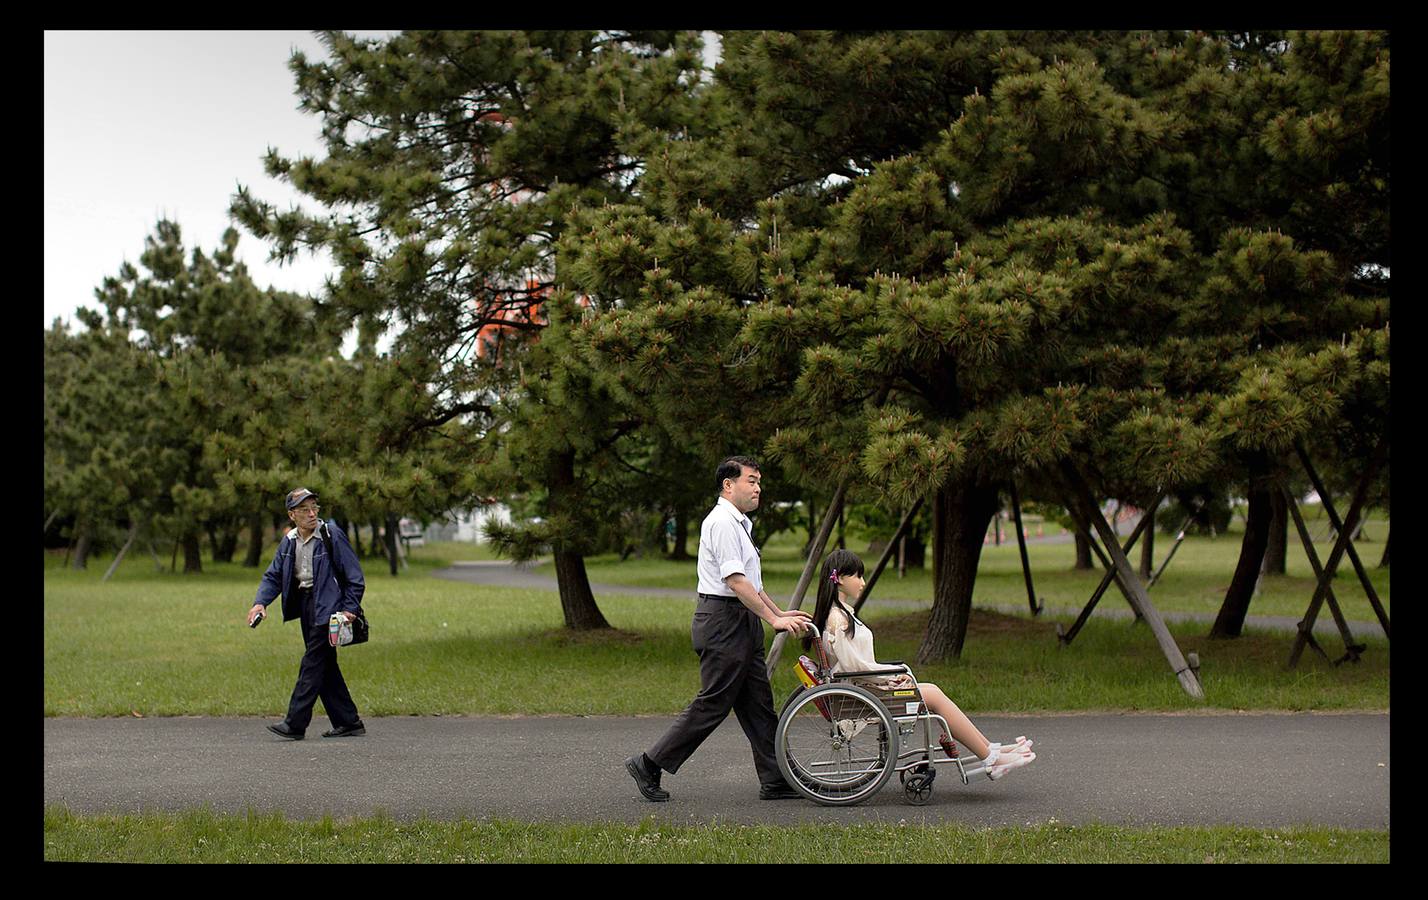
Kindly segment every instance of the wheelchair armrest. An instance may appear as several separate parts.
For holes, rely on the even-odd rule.
[[[856,671],[841,671],[834,673],[834,678],[841,678],[862,677],[878,675],[897,675],[906,673],[906,669],[901,668],[897,669],[887,669]]]

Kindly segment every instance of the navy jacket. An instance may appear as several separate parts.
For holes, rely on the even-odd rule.
[[[333,613],[340,611],[357,613],[365,590],[365,584],[361,567],[342,529],[333,521],[327,521],[336,560],[347,582],[345,592],[339,585],[319,529],[313,550],[313,569],[314,619],[311,624],[325,627]],[[282,539],[273,560],[261,579],[255,602],[267,607],[280,593],[283,597],[283,618],[285,622],[299,618],[302,611],[298,605],[295,563],[298,530],[294,527]]]

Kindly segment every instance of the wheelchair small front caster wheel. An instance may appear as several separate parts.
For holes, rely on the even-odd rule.
[[[926,774],[932,771],[931,766],[925,763],[920,763],[908,769],[898,770],[898,776],[901,784],[906,785],[909,779],[915,776]]]
[[[913,805],[924,805],[931,799],[935,771],[931,769],[926,770],[915,772],[906,778],[903,783],[906,801]]]

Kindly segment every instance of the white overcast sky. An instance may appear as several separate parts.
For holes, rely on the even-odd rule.
[[[100,307],[93,290],[127,260],[135,263],[160,217],[180,224],[186,248],[213,251],[230,222],[226,210],[239,182],[283,208],[299,201],[299,194],[264,173],[261,159],[270,145],[291,157],[320,151],[318,119],[299,112],[287,61],[294,48],[315,59],[326,56],[320,43],[310,32],[209,31],[105,32],[50,31],[44,34],[44,326],[59,317],[71,320],[78,306]],[[300,291],[318,291],[331,265],[325,258],[304,257],[284,268],[266,262],[267,246],[240,230],[239,254],[259,284]]]
[[[126,260],[135,263],[160,217],[180,224],[186,249],[214,250],[229,222],[227,209],[239,183],[281,208],[312,203],[263,171],[262,158],[270,145],[289,157],[320,153],[318,118],[299,112],[287,60],[296,48],[312,59],[325,58],[323,45],[308,31],[46,31],[44,43],[44,327],[60,316],[77,326],[72,314],[81,305],[100,308],[93,291]],[[316,293],[332,267],[328,258],[305,256],[282,268],[267,261],[268,247],[241,229],[238,254],[260,286]],[[717,38],[706,33],[706,59],[717,51]],[[357,32],[360,36],[381,36],[383,32]]]

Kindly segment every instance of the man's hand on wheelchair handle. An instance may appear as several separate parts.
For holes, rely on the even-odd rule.
[[[789,632],[795,636],[802,636],[807,630],[812,618],[805,615],[801,617],[795,614],[790,614],[777,618],[773,624],[776,630]]]

